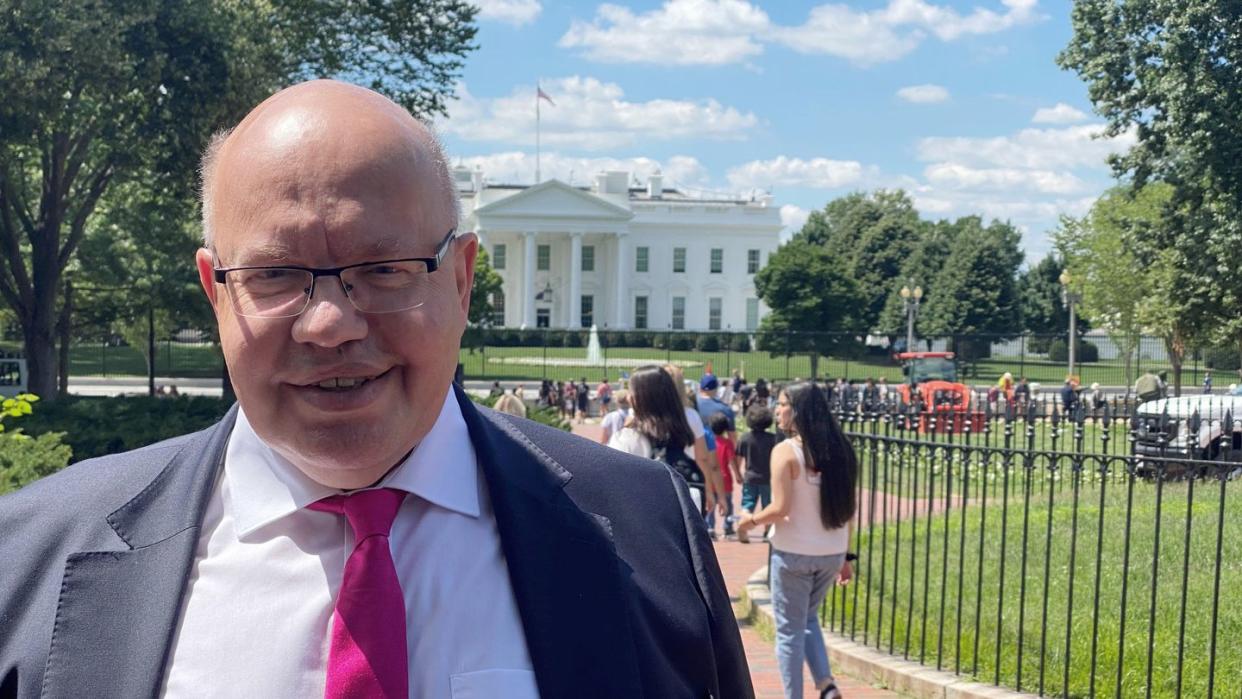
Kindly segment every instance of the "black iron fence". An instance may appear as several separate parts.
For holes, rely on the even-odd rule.
[[[587,330],[470,328],[464,337],[461,358],[466,378],[483,380],[562,380],[586,378],[593,383],[606,376],[613,380],[643,363],[680,363],[690,379],[709,369],[724,376],[737,370],[752,381],[761,377],[770,380],[818,377],[861,381],[883,378],[890,383],[903,381],[902,369],[892,355],[905,349],[905,335],[862,335],[851,333],[766,332],[612,331],[602,328],[593,335]],[[1019,334],[1006,335],[964,335],[918,338],[915,350],[954,351],[961,379],[975,386],[994,382],[1006,372],[1046,387],[1059,387],[1070,371],[1068,349],[1064,336]],[[1073,370],[1085,387],[1095,383],[1116,389],[1131,387],[1144,371],[1167,372],[1169,384],[1175,383],[1176,366],[1162,339],[1156,337],[1116,338],[1090,335],[1077,344]],[[1207,377],[1217,393],[1238,382],[1242,353],[1238,347],[1206,347],[1189,349],[1179,361],[1183,391],[1203,391]]]
[[[1067,410],[1056,400],[914,406],[891,401],[870,405],[838,401],[839,419],[854,441],[861,464],[854,538],[858,584],[836,589],[825,603],[822,620],[829,629],[876,649],[986,682],[1049,696],[1230,696],[1242,694],[1242,689],[1242,534],[1238,477],[1242,468],[1242,398],[1206,397],[1177,401],[1076,403]]]

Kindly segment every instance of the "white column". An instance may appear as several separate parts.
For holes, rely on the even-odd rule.
[[[620,329],[629,327],[625,312],[628,302],[629,291],[627,280],[628,260],[626,240],[627,236],[625,232],[618,232],[615,237],[616,242],[612,324],[614,328]]]
[[[571,246],[569,282],[569,302],[570,316],[566,327],[573,328],[579,327],[581,315],[581,276],[582,254],[582,233],[571,233]]]
[[[534,276],[536,260],[535,233],[527,231],[523,233],[524,255],[522,284],[520,292],[520,297],[522,301],[522,307],[521,326],[525,328],[532,328],[536,326]]]

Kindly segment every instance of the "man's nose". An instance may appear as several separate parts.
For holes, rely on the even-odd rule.
[[[364,314],[357,310],[344,291],[343,281],[338,277],[322,277],[316,280],[307,307],[293,324],[293,339],[298,342],[328,347],[335,347],[350,341],[364,338],[368,330],[367,320]]]

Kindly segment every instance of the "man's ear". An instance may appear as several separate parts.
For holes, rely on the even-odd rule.
[[[454,273],[463,317],[468,317],[474,274],[474,265],[478,250],[479,241],[475,233],[469,232],[458,236],[453,244],[457,249],[454,259]]]
[[[218,287],[214,280],[214,262],[212,253],[205,248],[200,248],[196,254],[196,264],[201,285],[206,295],[214,308],[216,307]]]

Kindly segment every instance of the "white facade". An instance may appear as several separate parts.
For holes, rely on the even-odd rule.
[[[592,188],[575,187],[553,179],[534,185],[485,185],[482,172],[459,169],[453,172],[461,195],[463,212],[460,230],[476,232],[503,280],[503,325],[510,327],[582,328],[595,324],[601,329],[753,330],[767,310],[757,299],[753,276],[779,244],[780,216],[769,195],[752,201],[694,199],[662,187],[660,175],[653,175],[645,189],[629,188],[629,172],[601,172]]]

